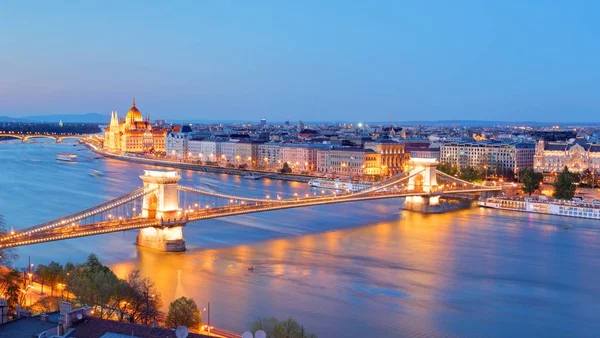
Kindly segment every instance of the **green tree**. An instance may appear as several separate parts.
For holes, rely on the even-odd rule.
[[[54,261],[51,261],[46,268],[47,270],[47,283],[50,285],[51,289],[51,296],[53,295],[54,289],[58,284],[62,282],[63,270],[63,269],[62,265]]]
[[[14,248],[10,248],[6,249],[0,249],[0,266],[4,266],[7,267],[14,263],[18,257]],[[4,218],[2,214],[0,214],[0,237],[4,236],[8,234],[8,232]]]
[[[470,182],[481,181],[482,179],[482,173],[477,169],[473,167],[469,166],[461,170],[459,176],[462,179]]]
[[[531,168],[524,168],[519,171],[519,176],[523,185],[521,188],[523,192],[531,196],[533,192],[534,192],[540,188],[540,183],[544,177],[541,173],[537,173]]]
[[[292,173],[292,169],[286,161],[283,165],[282,169],[279,171],[283,174],[287,174]]]
[[[252,323],[251,331],[255,333],[255,332],[259,330],[263,330],[265,332],[267,337],[274,337],[275,328],[276,328],[278,324],[278,320],[274,317],[270,317],[272,318],[259,318]]]
[[[574,178],[572,173],[570,173],[567,166],[565,166],[562,172],[558,174],[556,182],[553,184],[554,190],[554,197],[558,199],[569,200],[573,198],[575,194],[576,188],[575,184],[573,182]]]
[[[581,176],[581,183],[592,188],[596,187],[595,186],[596,180],[596,176],[594,172],[589,168],[588,168],[581,172],[580,178]]]
[[[458,175],[458,167],[452,164],[444,163],[440,163],[437,167],[438,170],[449,175],[454,176]]]
[[[251,331],[255,332],[259,330],[263,330],[268,338],[317,338],[316,334],[306,332],[302,326],[291,317],[283,321],[278,321],[276,318],[272,317],[267,319],[259,318],[253,323]]]
[[[47,284],[49,277],[49,270],[47,266],[43,264],[38,264],[34,272],[34,274],[37,280],[41,285],[41,294],[43,294],[44,285]]]
[[[192,298],[181,297],[170,303],[167,318],[165,323],[167,327],[185,326],[189,328],[196,328],[201,325],[201,321],[200,312],[195,302]]]
[[[16,305],[20,303],[20,298],[22,294],[20,284],[22,275],[16,270],[10,270],[4,273],[0,273],[0,294],[4,295],[7,300],[7,305],[10,310],[14,310],[16,307]]]

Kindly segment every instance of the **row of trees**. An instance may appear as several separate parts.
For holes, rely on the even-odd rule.
[[[156,289],[154,282],[148,278],[142,278],[138,270],[134,270],[124,279],[119,279],[110,268],[102,264],[95,254],[90,254],[86,262],[82,264],[69,263],[62,265],[53,261],[47,265],[39,264],[35,270],[33,276],[35,281],[40,283],[42,287],[42,295],[44,286],[50,287],[50,294],[41,298],[30,307],[33,313],[43,313],[59,310],[60,300],[70,300],[75,307],[88,306],[93,307],[95,316],[103,318],[147,325],[155,323],[161,304],[161,298]],[[186,326],[190,328],[197,328],[201,323],[200,312],[194,300],[190,298],[181,297],[171,303],[165,325],[169,327]],[[7,298],[9,311],[14,311],[17,305],[24,303],[26,295],[26,288],[23,283],[28,281],[19,271],[7,269],[0,273],[0,295]],[[55,293],[56,288],[61,290]]]
[[[462,168],[458,166],[445,163],[440,163],[437,167],[438,170],[447,174],[458,178],[464,180],[472,182],[479,182],[483,181],[486,175],[484,168],[477,168],[469,166]]]

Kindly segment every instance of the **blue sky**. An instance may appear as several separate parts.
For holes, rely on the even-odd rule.
[[[114,109],[125,114],[134,95],[140,110],[154,118],[230,120],[284,120],[288,115],[294,120],[387,121],[390,114],[394,121],[456,119],[559,122],[572,121],[600,121],[600,23],[597,18],[600,3],[592,1],[258,1],[8,1],[0,1],[0,115],[19,116],[44,114],[109,113]]]

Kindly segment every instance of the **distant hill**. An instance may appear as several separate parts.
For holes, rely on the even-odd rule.
[[[5,116],[0,116],[0,122],[19,122],[24,121],[20,118],[17,118]]]
[[[110,116],[101,114],[93,113],[86,113],[88,114],[59,115],[61,114],[54,115],[50,115],[28,116],[20,118],[16,118],[3,116],[0,116],[0,122],[9,122],[13,121],[22,122],[40,122],[57,123],[62,120],[63,123],[91,123],[108,124],[110,121]]]

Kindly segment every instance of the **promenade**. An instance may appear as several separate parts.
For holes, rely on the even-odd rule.
[[[273,171],[250,169],[243,169],[208,165],[186,162],[163,158],[159,158],[144,156],[133,156],[110,153],[102,150],[99,146],[83,141],[82,144],[95,153],[101,156],[122,161],[143,164],[180,169],[233,175],[244,176],[253,175],[258,178],[268,178],[278,180],[299,182],[306,183],[313,178],[325,177],[318,175],[288,174],[283,174]]]

